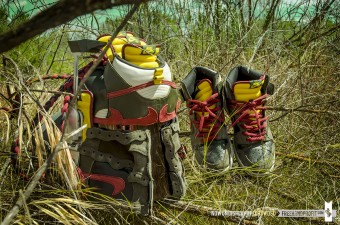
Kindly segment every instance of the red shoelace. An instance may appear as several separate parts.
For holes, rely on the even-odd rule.
[[[237,118],[232,124],[234,127],[237,123],[242,122],[241,127],[247,131],[241,133],[246,136],[248,136],[246,140],[250,142],[261,141],[265,139],[266,129],[268,116],[264,117],[264,111],[267,108],[263,106],[266,100],[267,94],[265,94],[254,100],[245,103],[243,102],[239,102],[234,100],[230,100],[228,106],[234,111],[231,113],[236,115],[232,115]],[[260,112],[256,111],[260,110]]]
[[[200,132],[195,137],[203,137],[202,142],[206,141],[210,141],[214,139],[220,127],[224,122],[224,119],[221,108],[220,106],[216,106],[214,109],[210,109],[211,106],[219,102],[218,93],[215,93],[209,97],[206,101],[200,101],[192,99],[193,100],[189,100],[188,106],[190,110],[189,114],[191,115],[195,112],[195,118],[192,122],[198,130]],[[201,112],[201,116],[197,115]],[[205,115],[207,111],[208,115]]]

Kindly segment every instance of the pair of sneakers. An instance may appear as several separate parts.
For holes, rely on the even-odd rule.
[[[218,73],[205,67],[195,67],[185,78],[182,82],[182,93],[189,109],[189,115],[191,123],[191,140],[196,159],[199,164],[213,170],[226,170],[232,168],[234,154],[240,166],[247,168],[246,171],[252,175],[258,176],[269,173],[273,170],[275,159],[275,147],[272,134],[268,124],[268,118],[265,114],[265,105],[267,95],[273,93],[273,85],[269,83],[269,76],[260,73],[242,66],[239,66],[232,69],[223,82]],[[233,144],[228,134],[229,127],[225,112],[229,115],[234,132]]]

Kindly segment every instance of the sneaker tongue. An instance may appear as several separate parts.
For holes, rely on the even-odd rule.
[[[130,62],[131,63],[143,68],[154,68],[159,67],[159,63],[157,61],[157,53],[158,55],[160,49],[159,46],[155,45],[145,45],[147,44],[142,45],[124,44],[122,48],[122,58]]]
[[[212,82],[208,79],[202,79],[201,82],[200,80],[196,86],[196,89],[194,99],[202,102],[207,100],[213,93],[213,89]],[[196,116],[199,118],[203,115],[202,114],[201,112],[197,112]],[[214,104],[210,106],[209,109],[213,109],[216,108],[216,104]],[[204,116],[208,116],[209,114],[210,113],[206,112],[205,111]]]
[[[261,90],[262,86],[264,83],[264,79],[261,79],[259,80],[239,81],[234,83],[233,87],[233,91],[235,98],[236,101],[243,102],[247,102],[251,100],[253,100],[261,96],[262,95]]]
[[[197,84],[196,89],[196,93],[194,97],[195,100],[204,101],[208,99],[212,94],[213,93],[213,89],[211,81],[208,79],[203,79]]]

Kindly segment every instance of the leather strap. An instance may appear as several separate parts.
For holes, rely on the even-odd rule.
[[[146,140],[146,136],[144,131],[140,130],[131,131],[111,130],[106,130],[99,128],[95,127],[93,128],[89,128],[87,131],[87,138],[92,139],[97,139],[105,141],[117,141],[122,144],[125,145],[131,144],[131,142],[136,141],[142,141]]]
[[[179,129],[178,118],[174,118],[172,123],[168,126],[162,128],[161,131],[162,140],[165,147],[165,158],[168,163],[169,167],[169,173],[173,192],[172,195],[173,197],[178,198],[182,197],[186,191],[186,183],[184,177],[184,171],[181,160],[179,156],[178,152],[181,148],[179,137]]]
[[[82,156],[85,156],[90,157],[95,161],[101,162],[105,162],[109,163],[112,168],[117,170],[125,168],[131,168],[135,165],[134,164],[131,160],[123,159],[119,159],[112,155],[113,154],[104,153],[93,148],[88,146],[82,146],[79,151]]]
[[[149,82],[135,86],[120,90],[112,92],[107,93],[107,98],[109,99],[117,97],[128,94],[135,91],[151,86],[155,85],[154,82],[155,81],[151,81]],[[166,85],[170,86],[175,89],[176,88],[176,84],[173,82],[165,80],[162,80],[162,83],[159,85]]]

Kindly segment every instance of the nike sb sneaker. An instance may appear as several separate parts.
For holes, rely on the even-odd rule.
[[[258,176],[268,173],[273,170],[275,159],[275,146],[272,134],[268,122],[268,118],[265,113],[266,109],[265,105],[267,95],[273,93],[273,85],[269,83],[269,77],[258,72],[242,66],[240,66],[231,70],[223,84],[224,95],[226,100],[224,107],[230,114],[232,121],[232,125],[234,128],[234,147],[236,157],[240,166],[249,168],[248,172],[253,175]]]
[[[210,169],[222,170],[231,168],[233,156],[232,146],[228,136],[225,124],[225,117],[222,108],[221,100],[222,100],[218,90],[218,85],[220,81],[220,77],[216,72],[204,67],[195,67],[185,78],[182,82],[182,93],[189,109],[189,116],[191,123],[191,139],[192,147],[195,153],[195,158],[200,165],[205,165]]]

